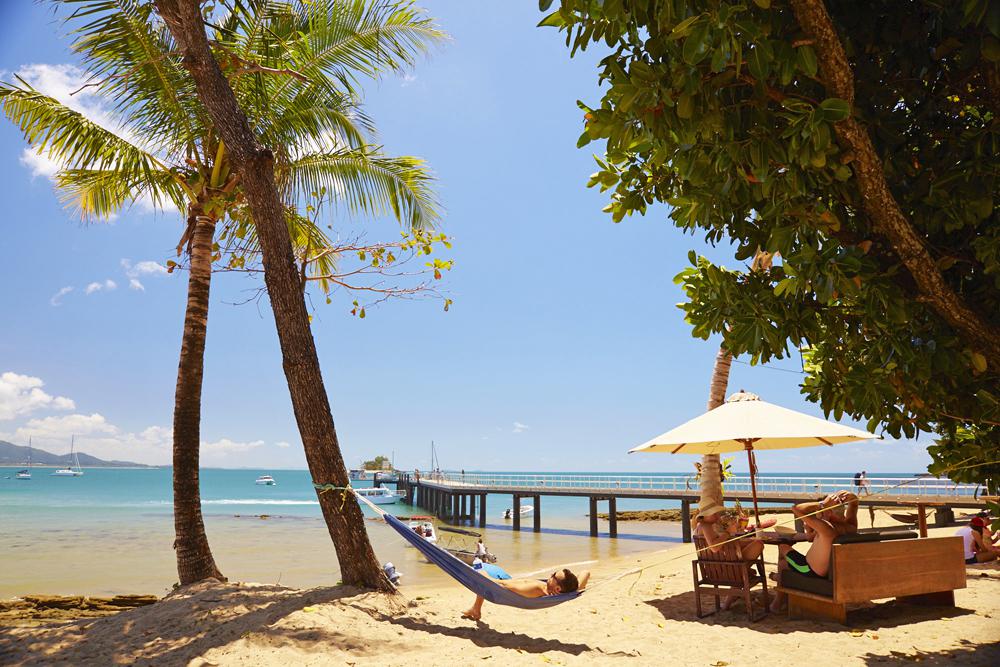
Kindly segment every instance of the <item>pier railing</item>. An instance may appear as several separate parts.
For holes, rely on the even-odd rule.
[[[444,483],[450,486],[505,489],[532,489],[569,490],[587,492],[657,491],[668,493],[674,492],[697,491],[698,479],[690,475],[543,474],[439,472],[422,475],[420,479]],[[894,477],[867,477],[859,495],[930,496],[960,498],[973,498],[977,493],[977,485],[956,483],[947,479],[921,476],[908,478]],[[757,493],[804,494],[822,495],[845,489],[859,492],[853,477],[767,476],[757,476]],[[723,483],[728,492],[750,492],[750,480],[748,475],[734,475]]]

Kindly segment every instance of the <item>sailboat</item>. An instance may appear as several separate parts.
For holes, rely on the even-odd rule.
[[[27,468],[17,471],[14,478],[21,480],[30,480],[32,476],[31,475],[30,466],[31,468],[31,446],[32,442],[29,436],[29,444],[28,453]]]
[[[78,457],[75,451],[75,436],[73,436],[71,440],[71,454],[74,466],[59,469],[51,473],[50,476],[54,476],[75,477],[82,476],[84,473],[79,463]]]

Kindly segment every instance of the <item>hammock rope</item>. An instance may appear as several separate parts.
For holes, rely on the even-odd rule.
[[[585,591],[536,598],[526,598],[498,584],[491,579],[480,574],[445,550],[429,542],[406,525],[365,498],[356,494],[354,488],[349,485],[345,487],[328,484],[313,484],[318,492],[342,491],[342,508],[349,492],[381,516],[384,521],[431,561],[471,591],[493,603],[527,609],[538,609],[550,607],[578,597]],[[630,569],[608,579],[588,585],[588,590],[619,580],[632,574],[642,575],[645,570],[681,559],[690,557],[690,553],[684,553],[644,566]],[[821,514],[831,509],[846,506],[846,501],[790,519],[778,521],[775,525],[793,524],[798,519]],[[713,548],[735,543],[753,536],[752,532],[737,535],[711,546],[701,549],[695,548],[695,555]],[[903,480],[899,483],[866,497],[876,497],[919,481],[915,478]],[[998,460],[953,467],[944,471],[943,474],[982,466],[998,464]],[[638,576],[630,590],[638,583]]]

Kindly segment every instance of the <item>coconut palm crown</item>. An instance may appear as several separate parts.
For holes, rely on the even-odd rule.
[[[74,47],[91,76],[86,84],[109,106],[113,122],[104,126],[22,81],[0,84],[0,110],[23,131],[28,144],[60,165],[55,182],[66,204],[87,219],[103,219],[144,198],[161,208],[175,207],[188,221],[177,248],[190,256],[188,295],[176,389],[173,428],[173,461],[175,549],[180,584],[221,576],[207,542],[200,506],[199,473],[201,394],[212,263],[220,257],[218,241],[230,234],[247,241],[236,246],[254,252],[254,227],[243,201],[238,175],[231,170],[226,148],[200,102],[171,37],[148,2],[133,0],[58,0],[54,3],[70,10],[68,22],[74,26]],[[216,57],[260,140],[273,154],[275,176],[286,203],[291,235],[305,270],[329,275],[336,256],[315,218],[297,210],[318,193],[333,193],[349,214],[391,215],[411,229],[415,244],[424,249],[431,240],[426,231],[439,215],[430,177],[420,159],[388,156],[370,142],[375,128],[360,106],[359,81],[408,67],[443,35],[408,2],[344,0],[232,0],[206,13]],[[230,265],[244,258],[229,256]]]

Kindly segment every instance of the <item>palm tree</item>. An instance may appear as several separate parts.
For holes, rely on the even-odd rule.
[[[725,403],[729,377],[732,361],[732,356],[723,343],[717,353],[714,364],[710,384],[709,396],[706,411],[711,411]],[[723,498],[721,461],[719,454],[704,454],[700,465],[699,484],[700,498]],[[773,261],[773,255],[758,248],[752,261],[750,271],[768,271]]]
[[[67,203],[85,218],[105,218],[144,197],[161,207],[171,205],[184,212],[187,223],[177,250],[187,252],[190,266],[187,305],[176,389],[173,431],[175,546],[180,584],[221,576],[210,550],[202,519],[198,476],[202,377],[212,268],[220,227],[246,226],[246,199],[219,133],[199,101],[171,37],[149,5],[135,0],[60,0],[76,8],[68,19],[79,24],[74,45],[92,76],[90,83],[113,109],[117,125],[106,128],[19,80],[19,84],[0,84],[0,110],[22,130],[29,145],[62,164],[55,180]],[[323,188],[338,194],[348,213],[377,215],[389,212],[413,229],[428,226],[437,218],[437,207],[426,170],[419,159],[389,157],[368,143],[375,127],[359,107],[358,81],[407,66],[443,34],[408,4],[330,0],[288,2],[237,0],[216,27],[214,43],[233,87],[261,142],[272,150],[290,225],[310,220],[294,212],[303,195]],[[326,240],[319,229],[295,237]]]

